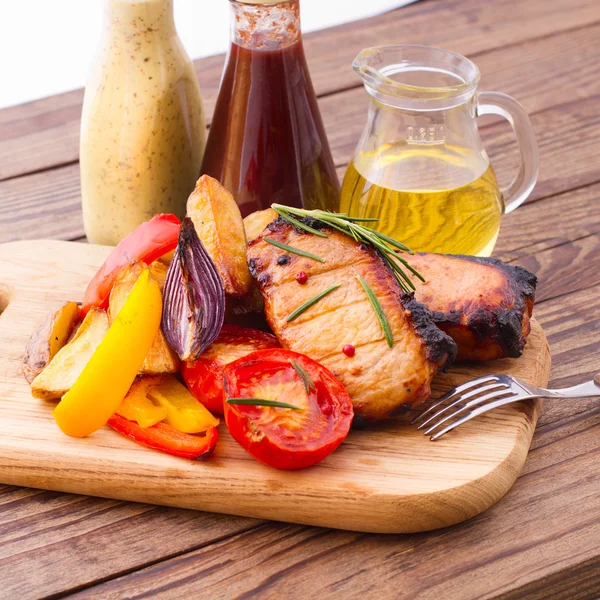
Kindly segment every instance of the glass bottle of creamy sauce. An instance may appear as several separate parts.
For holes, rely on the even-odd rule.
[[[173,213],[182,218],[185,213],[186,201],[199,175],[205,143],[206,130],[200,90],[192,62],[183,47],[175,29],[173,14],[173,0],[105,0],[104,34],[86,86],[81,125],[80,152],[81,183],[84,226],[89,242],[114,246],[141,223],[160,213]]]

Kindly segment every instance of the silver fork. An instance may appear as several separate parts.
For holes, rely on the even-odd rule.
[[[419,423],[418,430],[426,429],[424,435],[433,434],[430,439],[434,441],[466,422],[495,408],[519,401],[536,398],[567,398],[600,397],[600,374],[596,375],[594,380],[578,385],[566,388],[551,390],[532,386],[517,378],[502,374],[496,374],[476,378],[449,391],[414,419],[411,424]]]

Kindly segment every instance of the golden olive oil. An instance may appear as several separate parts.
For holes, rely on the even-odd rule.
[[[468,149],[443,145],[414,145],[403,143],[379,147],[373,152],[360,151],[348,167],[342,187],[340,211],[355,217],[378,218],[372,227],[406,244],[415,251],[421,251],[489,256],[497,240],[504,203],[492,168],[482,154]]]

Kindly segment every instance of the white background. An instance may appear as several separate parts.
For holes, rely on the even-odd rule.
[[[94,53],[101,33],[103,0],[0,0],[0,108],[55,94],[84,86],[89,65]],[[175,0],[175,16],[179,34],[190,56],[197,58],[226,51],[229,38],[229,8],[227,0]],[[414,0],[301,0],[302,31],[308,32],[377,14],[407,4]]]

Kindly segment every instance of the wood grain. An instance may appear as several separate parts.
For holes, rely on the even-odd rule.
[[[593,379],[600,369],[600,287],[596,286],[587,288],[538,304],[534,312],[548,333],[553,361],[551,387],[565,387]],[[546,402],[539,423],[540,427],[553,428],[554,434],[558,439],[562,435],[561,423],[589,412],[596,413],[599,406],[598,399],[581,399],[554,403]],[[561,450],[568,451],[569,442],[566,438]]]
[[[493,255],[504,261],[510,262],[600,232],[600,213],[590,209],[600,197],[600,184],[591,184],[548,197],[538,202],[528,202],[516,211],[503,217],[498,241]],[[543,213],[543,219],[539,218]]]
[[[75,586],[91,585],[107,577],[127,573],[168,557],[173,557],[204,545],[233,536],[257,526],[254,520],[178,509],[174,509],[49,492],[38,492],[35,496],[24,502],[14,502],[2,507],[0,567],[5,575],[1,598],[33,598],[57,593]],[[32,564],[36,567],[32,575]]]
[[[363,48],[374,44],[399,43],[428,43],[471,55],[476,55],[495,47],[518,43],[533,37],[542,37],[579,28],[599,19],[595,0],[571,0],[568,11],[564,11],[564,0],[546,0],[543,10],[538,10],[535,2],[524,3],[517,0],[496,0],[492,5],[478,0],[452,0],[441,2],[422,2],[362,22],[360,27],[350,24],[307,35],[305,41],[307,57],[316,91],[320,95],[326,95],[350,87],[357,87],[360,83],[350,66],[352,59]],[[0,111],[0,180],[77,161],[82,90],[71,92]],[[195,61],[208,115],[212,114],[222,67],[223,55]],[[431,27],[434,22],[444,23],[444,27]]]
[[[520,209],[504,218],[495,256],[522,266],[535,273],[540,278],[535,298],[538,304],[552,298],[566,295],[584,288],[595,286],[600,283],[600,272],[589,267],[600,262],[600,213],[590,209],[600,196],[600,185],[596,184],[548,198],[540,202],[528,203]]]
[[[30,238],[63,239],[69,240],[84,235],[81,205],[79,164],[68,165],[22,177],[0,182],[0,240],[5,241]]]
[[[576,31],[554,35],[550,44],[547,39],[538,39],[506,48],[494,49],[473,58],[483,76],[478,89],[499,91],[515,96],[530,114],[534,115],[565,104],[565,112],[570,113],[569,106],[578,100],[600,94],[600,84],[597,65],[600,58],[600,47],[595,41],[600,35],[600,25],[593,25]],[[359,87],[321,100],[320,105],[336,164],[345,164],[353,150],[366,119],[367,97],[363,88]],[[480,126],[503,121],[498,118],[486,117],[480,120]],[[517,154],[516,147],[511,151],[515,156],[515,165]],[[545,130],[545,123],[537,132]],[[497,155],[490,152],[492,159]],[[508,133],[509,127],[503,127]]]
[[[595,165],[600,158],[600,147],[594,142],[600,133],[600,115],[596,109],[600,100],[600,79],[596,79],[594,90],[598,94],[558,106],[553,106],[530,116],[540,150],[540,174],[538,183],[530,196],[531,200],[547,197],[570,189],[597,182],[599,178],[599,172]],[[357,111],[358,99],[347,103],[336,104],[334,99],[327,97],[320,102],[334,160],[337,165],[347,164],[353,152],[364,123],[364,108]],[[514,135],[507,123],[497,123],[480,129],[483,141],[501,185],[508,184],[516,172],[519,162],[519,154]]]
[[[593,234],[529,256],[519,259],[517,263],[536,273],[540,280],[538,296],[541,301],[565,295],[578,290],[585,286],[594,286],[600,284],[600,270],[594,268],[588,274],[589,266],[600,263],[600,234]],[[581,278],[585,272],[585,279]]]

